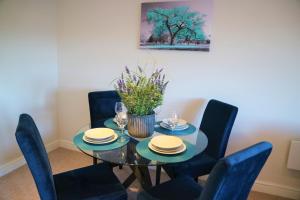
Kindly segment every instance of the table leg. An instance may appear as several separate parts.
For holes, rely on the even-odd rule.
[[[161,169],[161,165],[157,165],[156,170],[156,185],[159,185],[160,183]]]
[[[127,189],[136,179],[136,177],[134,173],[132,172],[127,179],[123,182],[123,186]]]
[[[148,167],[146,166],[130,166],[135,176],[139,181],[143,189],[146,190],[150,189],[152,187],[152,183]]]

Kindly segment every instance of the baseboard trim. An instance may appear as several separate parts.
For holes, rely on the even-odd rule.
[[[11,172],[24,165],[25,164],[25,160],[23,156],[21,157],[19,157],[11,161],[0,166],[0,177],[1,177]]]
[[[55,141],[45,145],[47,153],[48,153],[60,147],[59,144],[59,140],[57,140]]]
[[[74,143],[68,140],[60,140],[59,143],[59,147],[64,148],[75,151],[81,151],[73,144]]]
[[[21,156],[17,158],[4,164],[0,166],[0,177],[1,177],[11,172],[24,165],[26,162],[23,156]],[[59,140],[57,140],[55,141],[50,143],[46,145],[46,151],[49,152],[50,152],[58,148],[59,146]]]
[[[257,180],[256,180],[252,188],[253,191],[255,191],[269,194],[283,197],[293,199],[300,199],[300,190],[297,188],[295,188],[279,184]]]

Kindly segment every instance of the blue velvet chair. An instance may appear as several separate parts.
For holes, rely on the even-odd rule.
[[[112,171],[110,166],[106,164],[100,164],[73,170],[58,174],[53,175],[46,151],[38,129],[33,120],[28,114],[22,114],[20,117],[16,132],[16,137],[17,141],[35,181],[41,200],[77,200],[82,199],[91,200],[102,199],[100,200],[109,199],[127,199],[127,194],[124,188]]]
[[[91,128],[105,127],[104,123],[105,121],[106,120],[115,116],[115,103],[121,101],[120,97],[116,91],[96,91],[88,93],[90,116]],[[93,157],[93,163],[97,165],[97,159]],[[122,165],[111,165],[112,167],[119,166],[119,169],[122,169]]]
[[[115,103],[121,101],[120,97],[116,91],[93,91],[95,92],[90,92],[88,95],[90,114],[91,128],[104,127],[104,121],[107,119],[115,116],[115,112],[114,107],[115,109]]]
[[[202,187],[195,182],[190,176],[182,176],[154,187],[147,191],[139,193],[138,200],[146,200],[144,199],[153,200],[190,200],[194,199],[203,200],[246,200],[253,184],[266,161],[272,150],[272,144],[265,142],[261,142],[224,158],[220,159],[212,170],[204,187]]]
[[[167,173],[171,178],[175,178],[180,175],[188,175],[192,177],[197,180],[199,176],[209,174],[212,169],[219,159],[223,157],[225,153],[227,146],[228,141],[238,110],[238,108],[232,105],[227,104],[220,101],[214,100],[210,100],[204,112],[202,121],[199,129],[205,133],[208,139],[208,145],[205,151],[202,153],[185,162],[174,164],[168,164],[162,166]]]

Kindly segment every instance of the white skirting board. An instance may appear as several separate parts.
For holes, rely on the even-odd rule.
[[[299,200],[300,198],[300,188],[294,188],[283,185],[257,180],[254,184],[252,190],[255,191],[283,197]],[[25,161],[23,156],[22,156],[1,166],[0,167],[0,177],[20,167],[25,164]],[[47,145],[46,146],[47,152],[49,152],[59,147],[68,149],[70,150],[79,151],[73,144],[71,141],[65,140],[58,140],[56,141],[51,143]],[[155,168],[150,168],[153,169]]]
[[[299,200],[300,198],[300,188],[296,188],[290,187],[283,185],[276,184],[274,183],[257,180],[256,180],[252,188],[253,191],[270,194],[272,195],[279,196],[292,199]]]
[[[0,177],[1,177],[9,173],[22,166],[26,163],[24,158],[25,157],[21,156],[17,158],[0,166]],[[57,140],[55,141],[50,143],[46,145],[46,151],[49,152],[50,152],[58,148],[59,146],[59,140]]]
[[[73,144],[74,143],[68,140],[60,140],[59,143],[60,145],[59,146],[63,148],[70,149],[68,150],[81,151]]]

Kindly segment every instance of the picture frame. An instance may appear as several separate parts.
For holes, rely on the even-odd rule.
[[[156,2],[152,2],[142,3],[141,8],[141,21],[140,44],[140,49],[163,49],[182,50],[205,51],[209,51],[211,40],[211,30],[212,0],[192,0],[188,1],[178,1]]]

